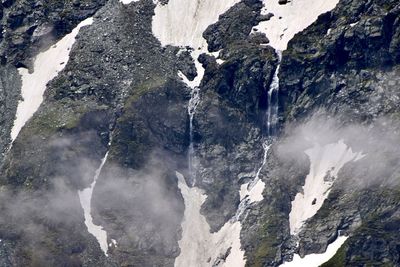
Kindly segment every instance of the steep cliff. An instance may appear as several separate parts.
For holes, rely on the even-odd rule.
[[[326,266],[400,266],[399,219],[399,138],[400,4],[394,0],[311,0],[272,1],[250,0],[213,1],[209,0],[63,1],[8,0],[1,3],[0,72],[0,266]]]

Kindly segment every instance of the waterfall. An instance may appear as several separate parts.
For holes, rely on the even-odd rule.
[[[192,88],[191,95],[188,106],[189,122],[189,142],[190,140],[188,155],[189,174],[191,181],[193,187],[196,183],[196,176],[193,169],[194,148],[193,141],[193,123],[195,111],[200,101],[199,90],[199,88],[200,87],[196,86]]]
[[[282,51],[276,50],[278,57],[278,65],[275,71],[268,93],[268,105],[266,115],[267,133],[263,139],[262,146],[264,150],[263,160],[261,165],[257,171],[255,176],[253,180],[242,185],[240,191],[240,199],[241,201],[238,207],[235,217],[236,220],[239,220],[241,216],[250,204],[263,200],[262,194],[265,187],[265,183],[261,180],[259,176],[267,161],[268,153],[270,148],[272,144],[273,138],[277,135],[277,130],[279,106],[279,76],[280,65],[282,57]]]
[[[276,128],[278,123],[279,101],[279,79],[278,74],[279,76],[280,67],[282,56],[282,51],[276,50],[276,52],[278,56],[278,64],[273,76],[273,78],[268,92],[268,96],[267,119],[267,137],[272,137],[276,135],[277,134],[277,130]]]

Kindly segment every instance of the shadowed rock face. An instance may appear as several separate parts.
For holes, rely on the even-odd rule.
[[[150,30],[155,4],[150,0],[143,0],[125,5],[117,1],[2,1],[2,2],[0,49],[1,62],[0,69],[0,180],[0,266],[172,266],[181,251],[178,244],[182,234],[181,224],[185,208],[175,175],[176,170],[188,177],[189,119],[187,112],[190,90],[177,75],[179,71],[192,80],[197,74],[189,52],[172,46],[163,47]],[[279,109],[281,130],[270,150],[259,177],[265,184],[262,201],[249,206],[241,217],[241,242],[248,266],[276,266],[298,254],[322,253],[340,232],[351,236],[327,266],[399,265],[399,204],[398,163],[400,159],[397,149],[399,113],[400,7],[395,0],[341,0],[334,10],[320,16],[316,22],[292,39],[283,55],[280,74]],[[259,44],[266,42],[265,35],[249,35],[254,26],[273,15],[260,16],[261,0],[243,0],[231,8],[203,33],[211,51],[220,51],[218,63],[214,56],[203,54],[198,59],[206,70],[200,86],[200,101],[193,119],[193,170],[196,176],[196,184],[207,196],[201,210],[213,232],[217,232],[238,211],[240,186],[253,179],[263,160],[262,140],[265,135],[268,90],[278,63],[278,56],[271,47]],[[296,237],[290,236],[289,216],[291,203],[304,184],[311,163],[304,151],[309,145],[301,134],[307,121],[313,121],[316,113],[325,121],[332,116],[338,121],[334,126],[321,123],[312,131],[328,139],[344,138],[347,145],[367,155],[361,161],[347,164],[341,169],[328,197],[316,215],[308,220]],[[10,150],[10,132],[15,114],[21,84],[17,68],[31,66],[33,56],[69,32],[82,20],[93,15],[94,23],[80,31],[66,67],[48,85],[43,104],[23,129]],[[92,197],[92,220],[107,232],[109,248],[107,258],[94,237],[87,231],[77,192],[91,185],[96,170],[108,150],[108,158],[98,178]],[[333,134],[324,128],[334,127]],[[229,250],[220,259],[228,258]]]
[[[398,48],[399,38],[399,7],[397,1],[371,1],[367,3],[356,1],[341,1],[334,10],[323,15],[310,27],[291,41],[283,59],[282,64],[281,101],[284,105],[285,117],[292,118],[302,117],[319,107],[324,106],[336,114],[344,113],[348,118],[360,120],[371,120],[378,116],[386,114],[389,110],[382,107],[376,109],[363,107],[364,103],[374,98],[377,93],[377,88],[383,86],[385,92],[394,87],[398,86],[392,73],[397,71],[397,66],[399,62]],[[384,106],[391,105],[390,101],[386,101]],[[368,105],[379,105],[379,103],[372,103]],[[389,108],[391,113],[397,111]]]

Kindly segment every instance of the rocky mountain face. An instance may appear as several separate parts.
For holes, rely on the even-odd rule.
[[[72,1],[2,0],[1,5],[0,69],[0,266],[291,266],[400,266],[400,190],[399,177],[400,109],[400,3],[395,0],[340,0],[333,9],[324,12],[291,39],[284,50],[274,48],[275,41],[283,39],[290,27],[273,37],[256,27],[260,24],[286,20],[284,9],[304,2],[304,10],[323,5],[322,1],[243,0],[219,2],[170,0],[166,1],[140,0],[136,1],[98,0]],[[24,85],[24,69],[34,73],[40,68],[52,67],[34,65],[37,56],[55,46],[81,22],[91,17],[94,22],[81,28],[66,59],[60,64],[65,67],[47,82],[42,103],[13,141],[11,134],[21,101],[24,88],[35,91],[35,86]],[[185,46],[165,43],[155,29],[155,18],[162,13],[168,18],[180,16],[188,29],[195,24]],[[300,263],[312,254],[326,255],[342,237],[346,240],[324,261]],[[216,20],[211,19],[199,36],[194,35],[212,10],[222,10]],[[81,192],[92,187],[88,211],[84,207]],[[207,44],[206,48],[190,46],[196,38]],[[173,34],[180,35],[185,26],[182,22],[182,29],[172,28]],[[187,230],[185,222],[195,225]],[[293,13],[289,19],[299,19]],[[164,25],[172,22],[165,18]]]

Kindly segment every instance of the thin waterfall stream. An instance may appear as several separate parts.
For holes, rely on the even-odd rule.
[[[268,104],[266,114],[266,122],[267,130],[266,134],[263,138],[262,146],[264,150],[263,160],[261,165],[257,171],[255,176],[253,180],[242,185],[240,191],[240,199],[241,201],[239,205],[235,217],[237,221],[250,204],[261,201],[263,198],[262,193],[265,187],[265,183],[261,180],[259,176],[267,161],[268,153],[274,139],[277,133],[277,129],[279,117],[279,77],[280,65],[282,57],[282,51],[276,50],[278,57],[278,64],[274,73],[273,78],[268,91]]]
[[[192,88],[191,95],[188,106],[189,122],[189,146],[188,157],[189,173],[191,181],[191,185],[195,187],[196,181],[196,176],[194,172],[193,166],[194,162],[193,163],[194,155],[193,133],[193,125],[194,115],[197,107],[200,101],[199,88],[200,87],[196,86]]]

